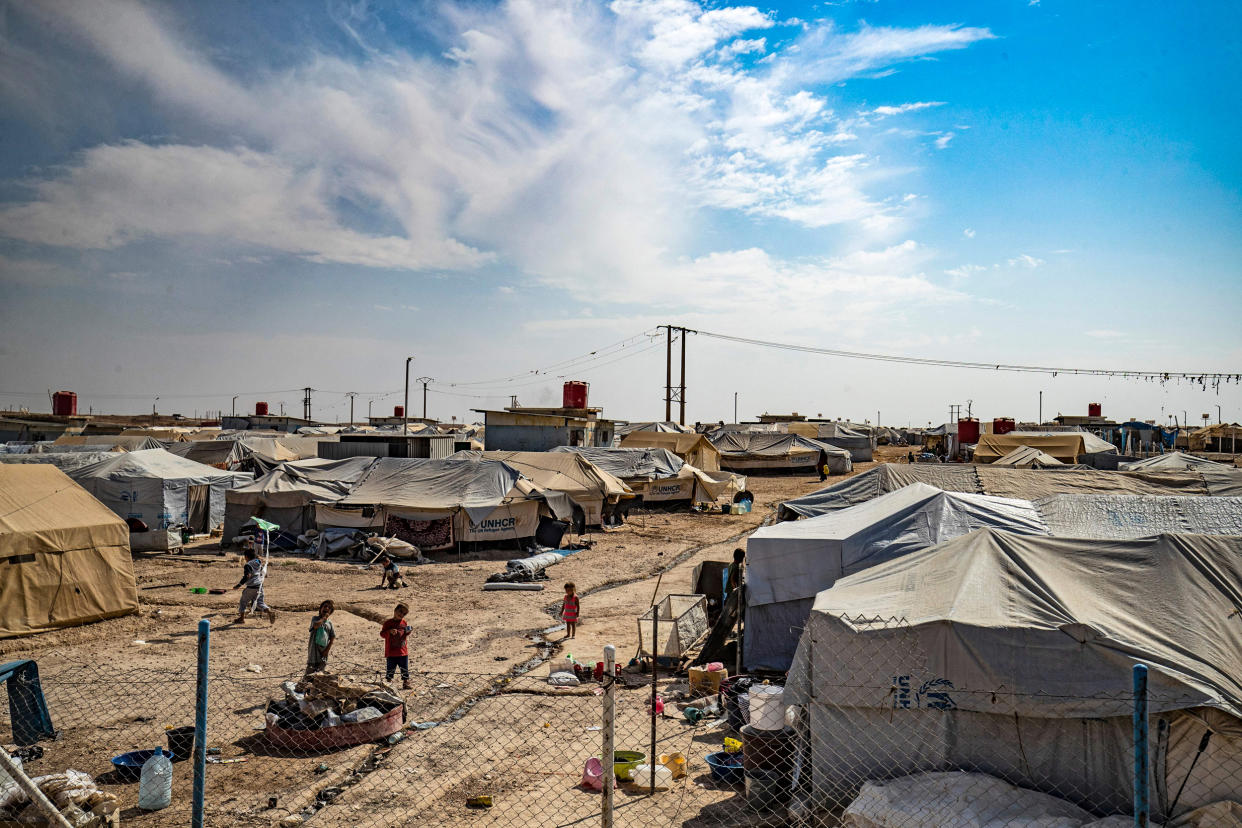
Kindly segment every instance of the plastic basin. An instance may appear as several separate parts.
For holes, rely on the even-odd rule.
[[[711,776],[716,781],[724,784],[735,785],[740,784],[745,780],[741,755],[721,751],[707,754],[705,758],[710,770]]]
[[[616,750],[614,754],[614,774],[619,781],[630,781],[635,768],[645,760],[646,754],[642,752]]]
[[[133,751],[113,757],[111,763],[116,773],[120,778],[132,781],[139,779],[143,764],[155,754],[155,749]]]

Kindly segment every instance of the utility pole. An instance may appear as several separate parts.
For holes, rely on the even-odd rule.
[[[665,414],[664,421],[667,422],[671,421],[672,384],[672,346],[673,328],[668,325],[664,325],[667,334],[666,347],[666,375]]]
[[[157,395],[153,400],[152,411],[152,425],[155,425],[157,415],[156,410],[156,402],[160,399]]]
[[[425,421],[427,418],[427,403],[428,383],[433,380],[433,378],[424,376],[417,379],[416,381],[421,383],[423,388],[423,409],[422,416]]]
[[[303,418],[309,422],[311,419],[311,393],[313,389],[310,387],[306,387],[302,390],[304,391],[303,408]]]
[[[738,392],[734,391],[734,399],[733,414],[734,412],[733,422],[737,424],[738,418]]]
[[[404,404],[402,413],[403,415],[403,435],[408,434],[409,388],[409,374],[410,366],[414,358],[413,356],[408,356],[405,365],[405,381]]]
[[[684,426],[686,418],[686,346],[687,332],[685,328],[681,328],[681,359],[680,382],[679,401],[680,405],[679,416],[679,424]]]
[[[350,411],[349,422],[350,426],[354,426],[354,402],[358,392],[348,392],[347,395],[350,400]]]
[[[240,395],[233,395],[232,400],[232,416],[236,417],[236,401]]]
[[[1039,393],[1039,417],[1038,424],[1042,425],[1043,421],[1042,414],[1042,402],[1043,392],[1042,389]]]

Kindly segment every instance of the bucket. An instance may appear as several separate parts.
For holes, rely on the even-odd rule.
[[[581,786],[589,790],[602,791],[604,786],[603,779],[604,773],[603,764],[599,758],[595,757],[591,757],[586,761],[583,772],[581,782]]]
[[[720,691],[724,704],[724,708],[728,724],[735,732],[748,722],[749,711],[745,693],[753,682],[753,677],[739,675],[722,679]]]
[[[196,726],[187,726],[165,730],[169,751],[172,756],[173,761],[183,761],[191,758],[194,746],[196,730]]]
[[[773,685],[756,685],[751,687],[749,694],[749,724],[757,730],[780,731],[785,727],[785,707],[783,701],[784,687]]]
[[[779,731],[763,730],[748,725],[741,728],[743,743],[744,768],[748,771],[754,770],[787,773],[791,770],[794,750],[793,735],[795,730],[787,727]]]
[[[751,810],[759,812],[771,812],[787,804],[790,797],[788,774],[781,772],[754,770],[744,770],[747,807]]]
[[[675,752],[670,754],[661,754],[658,760],[660,765],[667,767],[670,771],[674,780],[682,778],[687,775],[687,759],[681,752]]]

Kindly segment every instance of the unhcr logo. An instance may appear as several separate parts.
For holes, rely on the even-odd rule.
[[[513,517],[489,519],[476,524],[472,524],[472,531],[477,532],[499,532],[513,529],[516,525],[517,519]]]

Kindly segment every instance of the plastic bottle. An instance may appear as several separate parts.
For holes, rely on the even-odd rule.
[[[171,803],[173,766],[169,758],[160,747],[157,747],[153,756],[144,763],[141,770],[138,800],[138,808],[149,811],[158,810],[168,807]]]

